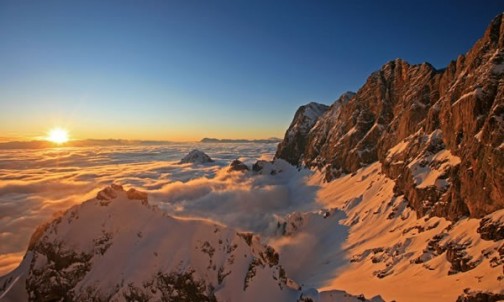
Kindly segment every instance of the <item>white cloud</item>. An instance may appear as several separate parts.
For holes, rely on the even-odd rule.
[[[0,236],[2,243],[0,247],[0,275],[12,267],[14,262],[25,252],[30,236],[37,226],[50,219],[56,213],[95,196],[99,189],[114,182],[149,192],[149,200],[172,215],[210,219],[241,229],[259,232],[265,235],[276,225],[276,214],[284,214],[299,208],[310,208],[315,198],[315,188],[303,185],[303,175],[287,164],[281,162],[278,168],[284,172],[276,175],[258,175],[227,172],[227,165],[234,159],[239,158],[250,166],[258,159],[272,159],[277,144],[172,144],[159,146],[130,146],[28,150],[0,150]],[[216,162],[203,165],[177,165],[178,160],[196,146],[211,156]]]

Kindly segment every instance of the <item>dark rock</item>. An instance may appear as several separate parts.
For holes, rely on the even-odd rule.
[[[459,302],[495,302],[504,300],[504,294],[500,293],[496,293],[480,291],[472,291],[469,289],[465,289],[463,294],[458,297],[456,301]]]
[[[293,120],[286,132],[284,139],[278,146],[275,158],[281,158],[294,165],[299,165],[307,143],[307,135],[310,130],[317,121],[317,120],[329,107],[325,105],[313,102],[300,107],[296,112]]]
[[[112,185],[103,189],[97,193],[96,199],[103,201],[108,201],[117,198],[117,190],[113,189]]]
[[[228,169],[228,172],[235,171],[243,171],[241,172],[249,171],[249,170],[248,166],[244,164],[244,163],[237,159],[236,159],[232,161]]]
[[[258,160],[257,162],[253,164],[252,169],[255,173],[262,174],[266,174],[275,175],[282,172],[282,170],[275,166],[273,162],[262,160]]]
[[[208,155],[201,151],[196,149],[190,151],[187,155],[182,158],[179,163],[182,164],[187,163],[191,163],[200,164],[213,162],[213,161]]]
[[[259,172],[263,170],[267,165],[271,164],[271,162],[263,160],[259,160],[255,163],[253,164],[252,169],[254,172]]]
[[[487,216],[480,221],[480,225],[477,230],[477,232],[481,234],[480,235],[482,239],[487,240],[498,241],[504,239],[504,224],[502,221],[498,220],[493,220],[491,216],[489,217]]]
[[[446,259],[451,263],[451,267],[448,275],[455,274],[461,272],[465,272],[474,269],[479,263],[472,261],[472,256],[468,255],[465,250],[468,245],[462,244],[449,244],[446,248]]]

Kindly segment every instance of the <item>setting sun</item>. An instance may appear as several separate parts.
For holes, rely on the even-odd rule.
[[[48,136],[47,135],[47,140],[57,144],[61,144],[65,143],[69,140],[68,135],[68,131],[64,129],[60,128],[55,128],[51,130],[50,129]]]

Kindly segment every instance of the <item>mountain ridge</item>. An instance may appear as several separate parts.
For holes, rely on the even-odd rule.
[[[368,301],[383,302],[378,296],[368,300],[361,296],[353,296],[342,291],[335,290],[319,293],[316,289],[303,287],[288,277],[279,260],[279,253],[253,233],[241,232],[212,221],[200,218],[181,218],[168,215],[148,201],[148,194],[132,188],[127,191],[120,185],[114,183],[98,192],[96,197],[72,207],[51,221],[39,226],[32,236],[25,256],[17,269],[0,278],[0,300],[5,301],[50,301],[62,299],[66,301],[190,301],[194,302],[239,301],[290,301],[309,302],[321,295],[329,297],[327,301],[346,301],[351,302]]]
[[[404,194],[410,204],[421,216],[428,215],[442,216],[454,220],[464,216],[480,217],[504,207],[504,129],[503,125],[504,103],[504,86],[502,76],[504,72],[504,17],[502,13],[493,19],[483,35],[465,55],[461,55],[444,69],[437,70],[429,63],[411,65],[402,59],[395,59],[384,64],[381,69],[371,74],[364,85],[345,103],[337,101],[321,116],[309,131],[299,132],[296,144],[288,141],[296,127],[297,115],[286,132],[284,142],[279,145],[275,157],[284,159],[295,165],[318,169],[324,171],[326,182],[345,174],[352,173],[365,166],[377,161],[383,164],[382,172],[397,181],[395,192],[400,195]],[[437,169],[443,164],[435,155],[444,150],[451,152],[450,156],[460,158],[452,160],[453,165],[444,165],[442,169]],[[422,172],[426,178],[437,173],[437,177],[424,186],[420,186]],[[390,150],[399,149],[399,145],[403,147],[400,151],[390,155]],[[304,148],[295,148],[301,144]],[[447,160],[446,156],[440,160]]]

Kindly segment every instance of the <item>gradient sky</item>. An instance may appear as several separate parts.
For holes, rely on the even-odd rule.
[[[429,62],[441,69],[458,55],[467,51],[482,34],[493,17],[504,10],[503,0],[453,1],[226,1],[8,1],[0,0],[0,138],[19,138],[28,139],[41,136],[53,126],[67,127],[74,138],[102,138],[196,140],[206,137],[231,138],[263,138],[283,135],[297,107],[310,101],[330,104],[344,91],[358,89],[370,74],[386,62],[398,57],[413,63]]]

